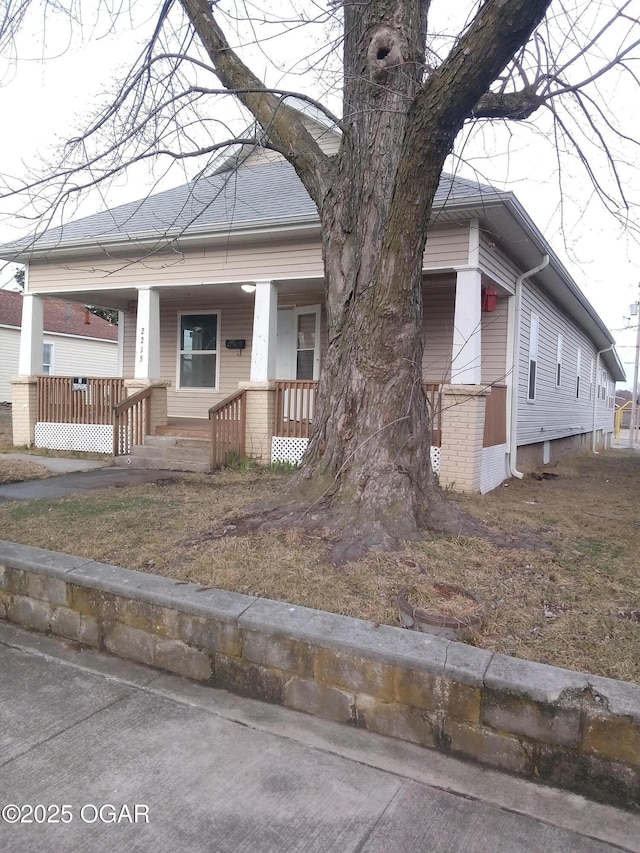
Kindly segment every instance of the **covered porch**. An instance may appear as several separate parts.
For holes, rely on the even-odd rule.
[[[317,382],[326,342],[323,283],[320,279],[285,279],[172,286],[165,285],[65,294],[70,298],[119,308],[122,378],[108,381],[97,377],[46,377],[42,375],[41,296],[29,293],[24,300],[20,375],[14,382],[14,443],[106,452],[125,458],[149,436],[179,432],[208,440],[211,466],[223,464],[231,455],[250,456],[263,463],[286,461],[296,464],[302,456],[312,428]],[[484,450],[492,447],[498,481],[504,480],[509,366],[507,354],[508,294],[476,268],[425,275],[423,292],[425,337],[423,373],[432,416],[432,463],[442,482],[467,490],[480,489]],[[486,291],[495,294],[487,311]],[[99,434],[100,446],[90,443]]]

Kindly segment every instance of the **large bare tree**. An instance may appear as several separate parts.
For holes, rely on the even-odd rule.
[[[279,151],[293,166],[317,208],[321,222],[329,343],[321,374],[312,436],[288,506],[270,517],[290,522],[301,514],[342,530],[335,556],[345,560],[367,549],[391,549],[399,540],[415,538],[426,528],[450,528],[453,514],[436,487],[429,464],[429,412],[422,385],[423,330],[421,292],[423,255],[435,192],[445,163],[464,124],[486,120],[525,121],[544,106],[553,108],[555,132],[575,147],[602,198],[612,199],[608,184],[594,176],[575,124],[576,113],[606,153],[604,133],[615,125],[597,91],[599,81],[614,70],[637,82],[633,65],[638,55],[638,23],[633,1],[607,4],[557,0],[486,0],[464,3],[466,18],[450,36],[430,30],[430,0],[330,0],[326,5],[307,0],[307,21],[314,16],[340,24],[343,82],[340,149],[334,157],[324,153],[307,129],[288,92],[268,87],[247,65],[238,44],[230,43],[228,25],[242,17],[256,23],[257,9],[239,1],[167,0],[160,6],[153,38],[115,96],[82,137],[71,141],[58,168],[29,184],[32,191],[54,183],[59,201],[83,186],[77,176],[87,174],[86,186],[115,174],[134,160],[167,155],[172,158],[202,157],[239,138],[233,133],[204,145],[197,131],[208,121],[207,102],[225,92],[234,96],[254,119],[260,135],[242,138]],[[175,45],[170,49],[160,36],[181,7],[188,25],[171,24]],[[563,115],[552,106],[564,97],[574,110]],[[608,157],[614,186],[618,173],[614,157]],[[203,85],[200,78],[214,74],[217,86]],[[17,21],[28,3],[15,3]],[[599,18],[590,17],[589,7],[599,6]],[[101,139],[94,154],[86,142]],[[11,21],[0,32],[12,35]]]

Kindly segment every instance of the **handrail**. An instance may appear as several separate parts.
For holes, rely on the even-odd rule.
[[[246,391],[240,390],[230,395],[220,402],[209,409],[208,414],[211,426],[211,465],[212,469],[223,466],[228,463],[230,455],[234,453],[241,459],[245,454],[246,416]]]
[[[147,387],[128,397],[113,408],[113,450],[114,456],[128,455],[134,446],[143,444],[145,435],[150,434],[150,406],[148,402],[145,406],[144,401],[149,399],[153,393],[151,387]]]

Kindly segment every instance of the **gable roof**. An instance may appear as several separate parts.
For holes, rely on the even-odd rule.
[[[217,232],[227,233],[253,226],[265,227],[307,222],[319,223],[317,209],[291,165],[285,161],[248,166],[199,178],[184,185],[71,222],[37,236],[25,238],[0,247],[0,256],[10,260],[25,260],[46,250],[66,249],[98,244],[104,245],[126,241],[167,240]],[[499,191],[487,185],[444,174],[435,197],[434,210],[439,210],[451,202],[473,201],[477,204],[502,195]]]
[[[45,298],[43,308],[44,318],[43,327],[45,333],[70,335],[79,337],[94,338],[117,342],[118,338],[118,328],[104,319],[93,314],[82,304],[59,299]],[[19,292],[0,289],[0,326],[8,326],[20,329],[22,322],[22,304],[23,296]]]

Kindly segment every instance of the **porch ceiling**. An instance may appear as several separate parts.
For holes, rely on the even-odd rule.
[[[215,283],[197,283],[186,285],[157,285],[161,301],[177,302],[198,299],[216,300],[222,297],[226,300],[236,298],[252,302],[253,295],[242,290],[240,285],[253,283],[248,279],[246,282]],[[48,293],[43,296],[52,296],[86,304],[126,311],[137,305],[138,291],[134,286],[127,288],[107,288],[96,290]],[[324,299],[324,279],[303,279],[288,280],[274,280],[280,294],[290,297],[297,295],[307,297],[311,294],[317,294],[319,299]]]

